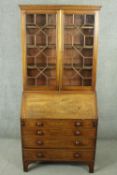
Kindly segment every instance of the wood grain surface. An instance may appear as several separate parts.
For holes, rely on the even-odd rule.
[[[62,93],[54,94],[48,94],[30,93],[24,93],[23,99],[22,114],[22,118],[50,118],[57,119],[55,118],[68,119],[93,119],[97,118],[96,107],[96,98],[95,93],[85,94],[81,93],[83,94],[61,94]]]

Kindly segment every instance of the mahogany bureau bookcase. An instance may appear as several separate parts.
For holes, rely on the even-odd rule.
[[[98,18],[100,6],[89,6],[67,5],[20,5],[21,13],[22,46],[23,78],[23,89],[21,113],[21,127],[22,147],[23,163],[24,171],[28,171],[28,165],[33,162],[42,162],[46,161],[57,162],[76,162],[86,164],[89,166],[89,172],[94,172],[94,167],[96,144],[97,124],[98,120],[97,111],[95,86],[96,82],[96,70],[98,39]]]

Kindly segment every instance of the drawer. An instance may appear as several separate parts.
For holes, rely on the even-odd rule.
[[[91,150],[86,151],[82,150],[74,149],[75,150],[69,149],[71,150],[61,149],[26,149],[22,150],[24,151],[24,159],[29,160],[37,160],[54,161],[92,161],[94,156],[93,157],[94,152]]]
[[[35,136],[31,136],[27,135],[29,136],[23,136],[23,145],[24,147],[35,148],[93,148],[94,146],[94,139],[81,138],[79,137],[80,138],[72,137],[66,137],[64,136],[60,137],[56,137],[56,135],[51,137],[52,138],[49,138],[45,136],[46,137]]]
[[[24,127],[28,129],[37,127],[38,128],[44,128],[42,127],[46,128],[44,127],[51,129],[51,128],[60,129],[65,128],[63,129],[79,128],[95,128],[97,125],[97,120],[90,119],[88,120],[84,120],[68,119],[22,119],[21,122],[22,122],[22,126],[26,126]]]
[[[68,136],[72,137],[70,136],[74,137],[73,136],[77,138],[78,137],[82,137],[95,138],[96,134],[96,128],[89,129],[87,128],[75,128],[67,129],[63,127],[64,128],[58,129],[54,127],[55,128],[50,127],[52,128],[45,127],[41,128],[37,127],[33,128],[27,127],[22,127],[22,134],[24,135],[39,136],[46,137],[48,136],[50,138],[55,135],[57,136],[55,137],[59,137],[63,136],[64,133],[64,136]]]

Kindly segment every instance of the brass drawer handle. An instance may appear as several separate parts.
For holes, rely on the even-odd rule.
[[[42,127],[43,125],[44,124],[40,121],[36,123],[37,126]]]
[[[78,141],[75,141],[75,145],[80,145],[80,141],[76,140]]]
[[[76,132],[75,130],[75,135],[81,135],[81,133],[78,129]]]
[[[78,126],[76,127],[81,126],[81,122],[77,121],[76,123],[75,121],[75,126]]]
[[[43,145],[43,141],[39,140],[37,142],[38,145]]]
[[[80,158],[80,154],[79,153],[75,153],[74,156],[76,158]]]
[[[40,153],[37,154],[38,159],[39,158],[43,158],[44,156],[44,154],[40,152]]]
[[[37,135],[43,135],[44,134],[43,131],[39,130],[37,131]]]

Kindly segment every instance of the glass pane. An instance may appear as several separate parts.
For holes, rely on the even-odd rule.
[[[82,15],[78,14],[65,14],[64,17],[64,51],[63,70],[63,86],[91,86],[92,84],[92,74],[93,56],[93,52],[94,32],[94,16],[93,14],[89,15],[85,14]]]
[[[32,86],[36,86],[55,87],[56,85],[56,14],[27,14],[26,17],[26,37],[27,57],[27,84]]]

